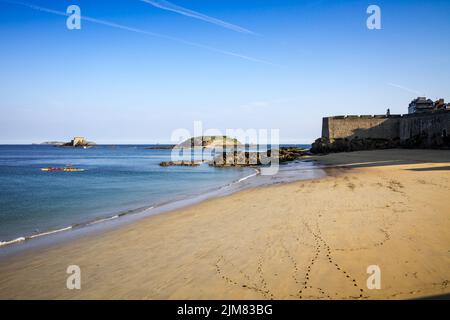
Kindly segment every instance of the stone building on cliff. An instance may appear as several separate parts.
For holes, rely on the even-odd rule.
[[[427,97],[419,97],[415,99],[409,104],[408,113],[410,114],[423,113],[427,113],[436,111],[450,108],[449,106],[450,105],[445,103],[444,99],[438,99],[438,100],[434,102],[430,99],[425,98]]]

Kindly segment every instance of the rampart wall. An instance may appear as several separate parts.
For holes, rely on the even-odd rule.
[[[312,151],[317,152],[348,151],[402,147],[437,148],[450,148],[450,110],[443,110],[425,114],[387,115],[336,116],[323,118],[322,131],[322,137],[313,144]]]

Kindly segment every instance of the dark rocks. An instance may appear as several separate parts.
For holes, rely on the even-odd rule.
[[[271,164],[276,160],[280,163],[283,163],[295,160],[309,153],[306,149],[295,147],[288,147],[286,148],[282,148],[275,150],[270,150],[263,152],[236,151],[224,152],[214,158],[210,164],[219,167],[229,167],[236,166],[240,167],[249,166],[257,166]]]
[[[266,152],[255,152],[237,151],[232,152],[224,152],[217,156],[211,161],[210,165],[218,167],[230,167],[235,166],[233,167],[252,166],[261,165],[265,163],[269,163],[269,160],[266,159],[270,157],[269,152],[265,153]]]
[[[445,135],[433,134],[429,135],[424,132],[422,134],[413,136],[406,140],[402,141],[402,147],[409,148],[421,148],[442,149],[450,149],[450,136]]]
[[[74,137],[70,142],[64,143],[60,145],[56,145],[56,146],[63,147],[84,148],[90,148],[96,145],[96,143],[89,141],[88,141],[83,137]]]
[[[174,148],[176,146],[174,145],[155,145],[157,146],[146,147],[143,149],[148,150],[170,150]]]
[[[296,160],[308,154],[309,154],[309,150],[297,147],[283,147],[279,149],[279,162],[282,163]]]
[[[173,166],[179,166],[194,167],[199,166],[203,163],[200,161],[169,161],[167,162],[162,162],[161,161],[160,166],[164,167]]]
[[[396,148],[400,146],[400,138],[391,139],[371,138],[336,139],[330,140],[327,138],[318,138],[312,145],[311,152],[316,154],[321,153],[346,152],[367,150],[384,149]]]
[[[286,147],[283,148],[261,152],[253,152],[235,149],[232,151],[221,152],[208,163],[212,166],[219,167],[243,167],[254,166],[269,165],[276,161],[283,163],[295,160],[300,158],[308,153],[308,150],[296,147]],[[201,165],[203,161],[168,161],[166,162],[161,162],[160,166],[166,167],[171,166],[186,166],[193,167]]]

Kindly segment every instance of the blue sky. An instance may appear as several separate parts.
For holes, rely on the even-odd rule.
[[[280,129],[281,143],[310,143],[321,134],[321,117],[329,115],[354,114],[383,114],[389,106],[392,113],[406,113],[408,102],[421,93],[429,97],[450,99],[450,2],[446,0],[426,1],[348,1],[318,0],[305,1],[269,0],[184,0],[162,1],[118,0],[28,0],[23,2],[64,13],[70,4],[78,5],[84,18],[81,30],[68,30],[63,16],[0,0],[0,143],[26,143],[50,140],[66,140],[78,134],[100,143],[169,143],[172,131],[178,128],[193,130],[193,121],[200,120],[205,128]],[[366,29],[367,7],[371,4],[379,5],[382,15],[382,30]]]

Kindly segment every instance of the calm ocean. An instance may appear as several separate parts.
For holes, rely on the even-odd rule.
[[[0,148],[0,242],[6,242],[22,237],[28,237],[71,226],[82,225],[103,219],[117,216],[131,210],[156,206],[173,201],[195,197],[221,188],[228,185],[243,182],[247,177],[256,175],[253,168],[216,168],[205,165],[198,167],[160,167],[158,163],[170,160],[171,151],[150,149],[142,145],[98,146],[89,149],[61,148],[52,146],[34,145],[8,146],[3,144]],[[68,164],[87,170],[83,172],[43,172],[40,168],[53,167],[63,167]],[[269,178],[274,182],[281,177],[272,177],[260,180],[265,184]],[[284,175],[291,178],[295,176],[287,170]],[[250,181],[245,181],[248,186]]]

